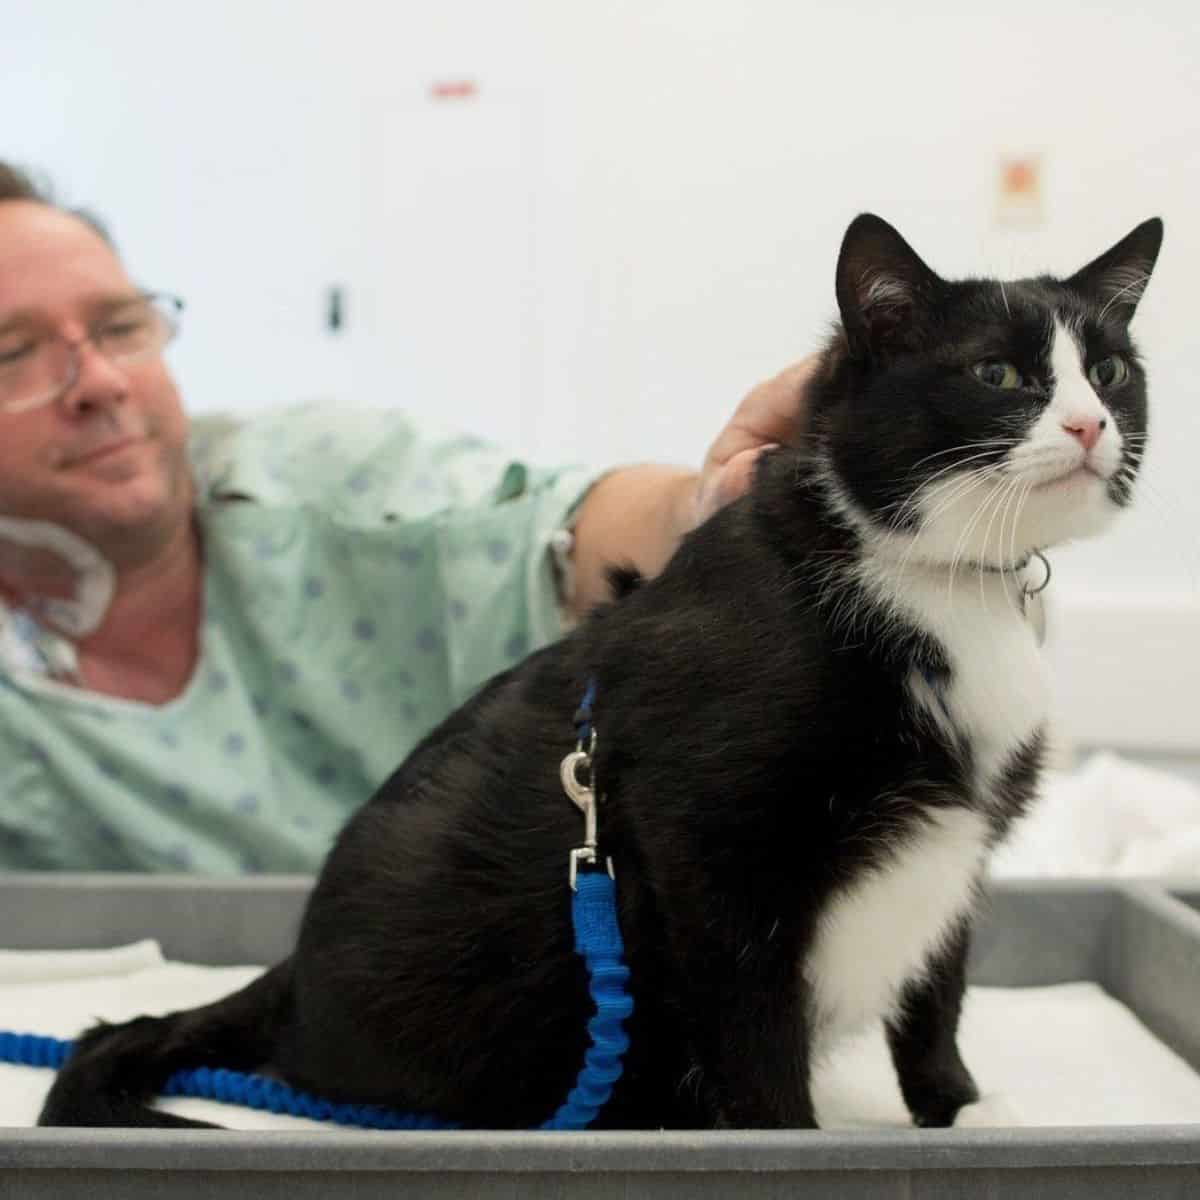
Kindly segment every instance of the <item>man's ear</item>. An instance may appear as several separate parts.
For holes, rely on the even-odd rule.
[[[836,293],[842,320],[852,352],[865,352],[882,345],[905,329],[916,311],[930,302],[944,286],[943,282],[924,262],[892,226],[877,216],[865,212],[854,219],[844,235],[837,266]]]
[[[1160,249],[1164,230],[1162,219],[1152,218],[1142,223],[1115,245],[1065,281],[1066,286],[1080,294],[1092,306],[1100,310],[1101,316],[1111,316],[1125,325],[1131,320],[1148,283]]]

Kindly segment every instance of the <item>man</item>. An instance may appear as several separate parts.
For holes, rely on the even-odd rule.
[[[315,870],[340,825],[428,730],[476,687],[606,597],[605,566],[630,561],[649,575],[661,569],[686,531],[745,488],[759,450],[790,435],[810,365],[803,362],[749,393],[697,472],[649,464],[616,469],[597,479],[580,470],[536,471],[471,438],[421,435],[401,413],[310,408],[275,414],[220,431],[191,431],[161,353],[174,331],[179,302],[137,288],[98,224],[54,206],[19,171],[0,163],[0,795],[0,867],[200,871]]]

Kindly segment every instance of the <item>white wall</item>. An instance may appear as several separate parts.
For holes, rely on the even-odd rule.
[[[735,402],[754,381],[818,345],[833,313],[833,263],[844,224],[862,208],[882,213],[943,273],[1071,271],[1155,212],[1168,224],[1164,253],[1136,325],[1152,375],[1153,436],[1138,507],[1111,537],[1055,555],[1058,641],[1067,722],[1081,738],[1200,747],[1200,490],[1195,485],[1200,419],[1194,376],[1194,280],[1200,272],[1199,9],[1183,0],[1131,3],[1015,0],[1000,6],[860,0],[842,5],[718,1],[391,3],[236,0],[32,4],[5,0],[0,48],[1,154],[50,168],[67,197],[106,211],[138,275],[189,297],[189,324],[174,361],[193,408],[254,406],[320,392],[410,406],[507,439],[544,458],[697,460]],[[1040,150],[1046,163],[1046,225],[1035,232],[1002,232],[991,223],[997,156],[1011,150]],[[324,291],[332,282],[348,287],[348,333],[333,339],[321,330]],[[435,104],[427,92],[434,79],[476,79],[476,101]],[[1166,613],[1174,632],[1167,644],[1144,637]]]
[[[179,291],[189,302],[186,331],[172,355],[192,409],[255,408],[322,393],[406,405],[456,418],[472,429],[525,442],[519,417],[539,393],[536,319],[531,315],[533,203],[539,172],[528,160],[531,101],[527,73],[512,66],[527,52],[502,15],[479,3],[426,12],[416,5],[217,0],[204,4],[83,1],[23,7],[5,22],[0,47],[0,112],[24,117],[5,121],[2,154],[49,167],[66,197],[106,212],[134,273],[150,284]],[[486,88],[480,104],[435,106],[428,99],[429,81],[462,69]],[[347,332],[335,339],[324,330],[325,297],[331,284],[347,288]],[[488,395],[488,383],[499,373],[499,396]]]

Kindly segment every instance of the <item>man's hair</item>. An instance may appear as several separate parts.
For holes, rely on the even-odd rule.
[[[104,222],[86,209],[62,206],[55,200],[52,187],[44,177],[38,182],[31,173],[0,159],[0,204],[9,201],[24,201],[41,204],[79,219],[94,231],[115,252],[115,244]]]

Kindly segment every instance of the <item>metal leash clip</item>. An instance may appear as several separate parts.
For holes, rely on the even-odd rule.
[[[591,730],[589,749],[583,750],[582,744],[563,759],[560,768],[560,779],[567,796],[583,813],[585,824],[584,844],[570,851],[569,862],[569,877],[571,889],[575,891],[579,863],[583,862],[594,866],[598,863],[596,798],[593,785],[592,758],[596,741],[595,731]],[[610,878],[615,878],[611,858],[606,858],[605,863]],[[585,768],[588,781],[585,785],[579,780],[579,767]]]

